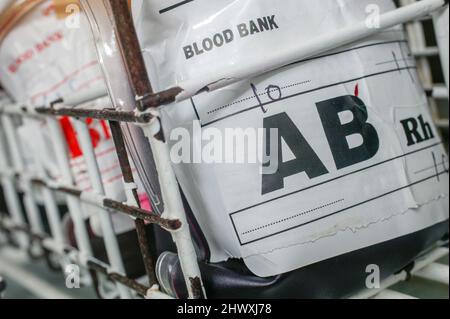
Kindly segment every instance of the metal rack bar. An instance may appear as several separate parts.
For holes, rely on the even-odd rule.
[[[156,224],[166,229],[176,231],[181,227],[181,222],[177,219],[167,219],[135,206],[131,206],[100,195],[85,193],[73,187],[68,187],[55,183],[49,183],[44,180],[37,178],[31,178],[32,182],[37,185],[44,186],[56,192],[60,192],[69,196],[73,196],[81,201],[97,206],[100,208],[111,209],[116,211],[144,221],[149,223]],[[16,178],[20,178],[17,175]]]
[[[86,165],[92,188],[94,193],[101,196],[105,196],[105,191],[95,153],[92,143],[88,128],[85,122],[80,120],[74,120],[75,124],[75,128],[77,132]],[[125,269],[118,242],[114,232],[113,222],[109,213],[104,208],[100,208],[96,211],[100,218],[101,229],[107,254],[112,268],[117,272],[125,275]],[[118,289],[121,297],[127,299],[131,297],[129,291],[122,285],[118,285]]]
[[[127,201],[137,207],[140,208],[139,200],[137,192],[137,187],[135,183],[127,153],[125,144],[119,123],[110,121],[110,127],[117,152],[126,191]],[[151,287],[158,284],[155,271],[156,260],[151,253],[151,245],[147,239],[146,229],[143,220],[139,219],[135,219],[135,225],[139,243],[141,252],[143,258],[144,264],[149,281]]]
[[[438,104],[438,100],[448,100],[448,86],[442,85],[438,85],[434,83],[432,71],[429,58],[435,56],[439,56],[441,52],[439,47],[430,47],[427,45],[423,23],[423,20],[415,20],[407,23],[406,26],[411,49],[415,54],[419,75],[429,97],[429,101],[434,121],[439,128],[444,129],[444,128],[448,129],[448,119],[442,118],[440,115]],[[418,1],[414,0],[400,0],[401,6],[406,6],[414,4]],[[446,55],[448,61],[448,50],[447,53],[442,52],[442,58]],[[443,12],[447,11],[448,15],[448,5],[447,8],[439,11]],[[445,58],[441,59],[445,65]],[[428,16],[428,21],[432,16]]]
[[[119,283],[127,287],[140,295],[145,297],[150,288],[119,273],[115,272],[106,264],[93,257],[88,257],[81,255],[79,251],[69,246],[64,247],[62,250],[54,248],[57,246],[52,245],[52,239],[50,236],[43,234],[37,234],[32,232],[28,227],[24,226],[16,225],[12,222],[4,219],[0,219],[0,230],[7,230],[20,232],[30,237],[35,238],[40,240],[46,248],[57,254],[65,256],[70,256],[71,261],[107,276],[111,280]]]

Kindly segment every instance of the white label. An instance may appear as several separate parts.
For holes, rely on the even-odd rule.
[[[253,79],[246,80],[213,93],[201,94],[188,101],[165,107],[165,126],[175,129],[181,126],[191,131],[192,120],[199,120],[203,133],[214,127],[225,136],[228,129],[278,129],[279,143],[278,170],[274,173],[262,175],[260,163],[180,164],[176,166],[177,176],[210,246],[212,263],[234,257],[242,257],[252,272],[263,277],[287,272],[319,261],[412,233],[448,219],[448,160],[441,141],[433,125],[414,62],[401,28],[394,28],[365,41],[301,62]],[[234,11],[224,4],[215,6],[215,15],[210,12],[213,5],[209,2],[197,0],[158,14],[168,14],[166,19],[185,18],[190,22],[182,30],[161,20],[155,26],[165,27],[166,36],[176,30],[178,37],[164,41],[167,52],[145,27],[149,21],[141,17],[154,15],[158,5],[139,8],[137,23],[146,54],[162,87],[173,85],[180,79],[195,78],[195,74],[214,73],[214,65],[227,63],[239,65],[256,54],[270,54],[272,49],[289,49],[289,42],[277,46],[279,40],[298,32],[298,39],[310,37],[324,30],[315,30],[317,23],[327,16],[327,27],[346,25],[344,21],[360,20],[368,1],[324,1],[319,4],[309,1],[286,1],[280,6],[261,1],[234,1],[246,10]],[[235,28],[242,21],[258,21],[258,17],[270,17],[275,13],[276,33],[256,31],[253,39],[240,37]],[[229,29],[234,35],[233,39],[220,45],[211,45],[209,40]],[[301,20],[291,19],[290,12],[309,12],[311,25],[304,26]],[[391,1],[379,1],[383,12],[393,7]]]

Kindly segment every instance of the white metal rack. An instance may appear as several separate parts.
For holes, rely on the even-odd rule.
[[[448,132],[449,124],[448,113],[443,115],[439,107],[448,107],[448,91],[445,83],[436,83],[435,79],[437,76],[433,71],[430,59],[439,57],[440,52],[436,43],[432,47],[427,41],[427,37],[425,33],[424,23],[430,22],[431,16],[421,19],[413,21],[406,24],[406,29],[410,46],[414,56],[415,56],[419,75],[422,81],[424,87],[429,93],[429,101],[434,120],[438,128],[442,129],[444,134],[446,134],[448,140]],[[402,6],[413,4],[417,2],[417,0],[401,0],[400,2]],[[438,62],[435,58],[434,63]]]

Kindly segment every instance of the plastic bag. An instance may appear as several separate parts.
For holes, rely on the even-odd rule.
[[[114,23],[104,3],[97,1],[92,1],[82,0],[81,2],[87,14],[96,43],[100,64],[107,83],[109,93],[114,107],[119,110],[130,111],[134,111],[135,103],[136,102],[129,82],[124,79],[128,78],[114,30],[110,27]],[[152,211],[157,214],[162,214],[164,210],[164,206],[156,168],[148,139],[140,128],[133,124],[121,123],[122,130],[127,147],[137,171],[140,183],[148,196],[151,203]]]
[[[5,90],[12,96],[16,103],[37,107],[46,105],[64,95],[72,94],[103,85],[104,79],[98,64],[97,57],[88,25],[84,14],[78,11],[71,14],[71,19],[57,17],[53,1],[42,1],[10,30],[0,44],[0,81]],[[87,121],[107,197],[122,201],[126,199],[123,187],[121,170],[107,122],[89,119]],[[51,178],[58,179],[59,173],[48,131],[38,122],[25,120],[18,131],[25,146],[24,155],[32,161],[40,161]],[[77,187],[84,191],[92,191],[86,165],[72,120],[68,117],[61,117],[59,120],[68,148],[71,166]],[[113,218],[115,220],[116,230],[120,233],[134,228],[134,223],[129,217],[115,214]],[[87,103],[82,107],[93,108],[104,108],[111,104],[109,97]],[[98,234],[101,230],[95,226]],[[91,215],[90,209],[86,215]]]
[[[195,96],[190,100],[162,107],[164,128],[171,141],[177,177],[209,246],[211,263],[242,257],[251,271],[261,277],[276,275],[409,234],[448,220],[448,159],[429,112],[426,98],[416,73],[416,67],[402,28],[398,26],[367,39],[279,69],[241,82],[216,91]],[[359,0],[323,1],[289,0],[284,1],[258,0],[213,1],[199,0],[187,2],[153,0],[132,2],[135,24],[153,86],[160,91],[188,80],[214,78],[215,71],[226,66],[235,69],[251,61],[289,50],[292,42],[305,42],[326,33],[366,20],[373,1]],[[227,151],[243,154],[260,155],[278,142],[269,161],[226,161]],[[257,140],[256,149],[223,148],[231,129],[240,138]],[[375,3],[380,13],[395,9],[394,2],[381,0]],[[278,139],[259,137],[258,130],[271,137],[270,129],[276,129]],[[265,173],[261,168],[273,162],[277,163],[275,171]],[[211,148],[223,155],[205,161],[204,154],[211,155]],[[185,136],[189,137],[188,149],[180,147]]]

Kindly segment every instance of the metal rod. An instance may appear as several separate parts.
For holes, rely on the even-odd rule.
[[[136,185],[135,185],[130,163],[128,157],[126,148],[119,122],[110,122],[110,127],[118,156],[126,190],[128,202],[136,205],[136,207],[140,208],[139,198],[138,198]],[[136,230],[143,260],[147,275],[149,279],[149,285],[152,286],[158,283],[155,270],[156,259],[151,252],[155,250],[148,241],[146,231],[145,225],[142,219],[136,219],[135,222]],[[152,231],[150,235],[154,235]]]
[[[50,231],[52,236],[59,246],[63,246],[65,242],[64,232],[58,207],[54,194],[48,187],[40,187],[41,194],[43,199],[45,210],[46,215],[49,223]],[[37,159],[34,166],[37,175],[41,178],[46,178],[46,173],[45,169],[41,160]],[[28,177],[28,182],[35,186],[31,178]]]
[[[174,231],[178,230],[181,226],[181,222],[177,219],[166,219],[156,215],[150,212],[137,207],[130,206],[110,199],[104,199],[103,203],[104,203],[105,207],[116,210],[123,213],[134,217],[143,221],[158,225],[169,231]]]
[[[8,159],[6,155],[6,146],[3,139],[3,131],[1,126],[0,129],[0,179],[4,193],[5,197],[6,204],[10,214],[14,221],[19,225],[25,225],[24,214],[21,207],[18,194],[15,188],[14,181],[14,174],[10,171],[13,171],[11,167],[9,166]],[[27,250],[28,244],[25,237],[19,235],[17,239],[19,244],[22,249]]]
[[[11,165],[14,171],[24,174],[29,173],[29,167],[26,166],[20,146],[20,141],[14,124],[11,117],[8,115],[1,116],[2,124],[4,127],[7,143],[11,156]],[[43,232],[43,223],[40,216],[38,207],[33,192],[32,186],[29,180],[24,179],[22,184],[24,192],[24,204],[29,223],[34,231],[41,233]]]
[[[60,216],[54,195],[49,189],[45,187],[41,189],[41,194],[44,202],[45,212],[50,228],[50,230],[58,245],[63,245],[65,239],[64,238]],[[6,127],[7,129],[12,130],[12,134],[10,134],[11,143],[14,142],[14,149],[11,153],[15,154],[14,161],[16,171],[21,172],[21,174],[27,173],[27,175],[32,175],[30,171],[32,167],[35,169],[38,175],[44,177],[45,175],[45,171],[42,163],[39,158],[35,158],[33,166],[26,165],[19,144],[20,141],[17,135],[16,129],[11,120]],[[25,188],[24,204],[29,216],[31,226],[34,231],[39,233],[43,233],[44,229],[40,214],[34,195],[33,183],[29,178],[25,178],[22,183]]]
[[[142,98],[154,93],[151,85],[149,79],[136,32],[134,26],[133,20],[130,12],[127,0],[109,0],[104,2],[109,5],[109,8],[113,22],[118,44],[121,52],[123,62],[127,71],[127,76],[135,97],[138,102],[137,107],[139,111],[144,111],[145,107],[142,103]]]
[[[74,181],[71,170],[67,153],[66,145],[62,137],[63,135],[61,128],[57,119],[52,117],[48,117],[47,122],[55,151],[56,158],[64,185],[68,185],[69,187],[73,187]],[[82,212],[79,198],[78,198],[69,194],[66,197],[70,215],[74,224],[76,241],[81,252],[87,256],[93,256],[92,249]]]
[[[158,170],[164,177],[159,176],[165,205],[165,216],[174,217],[181,222],[181,228],[175,232],[171,232],[177,246],[182,268],[190,298],[203,298],[205,294],[202,282],[196,254],[193,244],[183,206],[180,193],[168,154],[168,146],[165,140],[159,116],[143,127],[150,142]],[[136,100],[138,110],[143,111],[149,108],[154,108],[165,103],[173,102],[183,90],[177,87],[155,94],[150,83],[134,26],[126,0],[108,0],[110,15],[113,21],[118,43],[121,49],[122,61],[127,71],[128,79]],[[111,123],[117,127],[116,131],[119,132],[120,128],[118,124]],[[123,144],[123,154],[126,154],[125,146]],[[117,147],[119,154],[121,147]]]
[[[135,112],[129,112],[119,111],[108,109],[94,109],[72,108],[58,108],[41,107],[34,109],[37,113],[41,114],[57,116],[66,116],[78,118],[89,118],[102,120],[115,121],[134,123],[146,123],[152,118],[151,114],[146,113],[137,115]]]
[[[74,122],[83,154],[91,184],[94,192],[99,195],[105,195],[105,191],[103,185],[100,170],[96,158],[88,128],[85,122],[81,120],[75,120]],[[105,246],[108,258],[112,268],[117,272],[125,274],[125,269],[119,246],[110,214],[104,208],[97,208],[97,212],[99,215],[103,239]],[[117,285],[118,291],[122,298],[127,299],[131,298],[130,292],[122,285]]]
[[[44,202],[45,208],[49,223],[50,230],[52,235],[57,242],[62,245],[65,241],[61,219],[59,215],[59,212],[55,197],[52,191],[46,187],[41,187],[41,190]]]
[[[197,259],[196,253],[191,236],[178,184],[171,163],[168,143],[155,136],[161,129],[160,122],[156,119],[149,124],[143,126],[144,132],[148,138],[154,153],[155,163],[159,174],[160,184],[162,188],[163,199],[165,204],[163,216],[170,219],[174,218],[181,221],[181,228],[175,232],[171,232],[173,238],[176,244],[182,270],[190,299],[202,299],[206,296]]]
[[[433,21],[437,40],[440,53],[440,55],[445,82],[446,82],[447,90],[449,90],[449,11],[448,0],[447,1],[447,6],[433,13]]]
[[[108,208],[130,216],[159,226],[170,231],[177,231],[181,226],[181,222],[177,219],[166,219],[151,212],[135,206],[131,206],[102,196],[91,196],[85,196],[96,199],[88,202],[91,204],[96,205],[102,208]],[[47,187],[57,192],[60,192],[78,198],[82,200],[82,191],[75,188],[51,185],[43,180],[35,178],[31,181],[37,185]]]
[[[101,263],[97,263],[90,259],[87,264],[89,268],[95,271],[103,274],[107,276],[107,278],[115,282],[123,285],[136,292],[142,296],[146,296],[149,289],[150,288],[134,280],[115,272],[109,272],[107,268],[104,267]]]
[[[164,176],[160,177],[160,184],[163,190],[163,195],[165,206],[165,216],[174,217],[181,222],[181,228],[175,232],[171,232],[177,246],[182,268],[190,298],[203,298],[205,294],[202,282],[196,254],[193,244],[183,206],[180,193],[168,154],[168,147],[166,143],[161,125],[160,118],[156,118],[144,127],[148,136],[159,172]],[[172,102],[183,90],[177,87],[158,93],[154,94],[149,79],[130,12],[126,0],[108,0],[110,15],[113,21],[118,43],[121,49],[122,61],[126,68],[129,82],[135,96],[138,110],[143,111],[149,108],[155,108],[160,105]],[[117,132],[121,128],[117,124]]]

